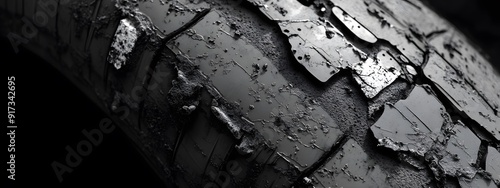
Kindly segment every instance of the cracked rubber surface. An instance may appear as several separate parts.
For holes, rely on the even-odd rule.
[[[500,184],[499,168],[500,126],[499,108],[500,94],[500,75],[464,35],[417,0],[299,0],[264,1],[260,0],[203,0],[75,1],[54,0],[42,1],[17,1],[3,0],[0,4],[3,33],[12,41],[42,57],[62,72],[114,119],[136,144],[152,167],[167,185],[181,187],[466,187],[494,187]],[[27,24],[33,16],[44,12],[49,18],[46,23]],[[26,28],[37,33],[27,37]]]

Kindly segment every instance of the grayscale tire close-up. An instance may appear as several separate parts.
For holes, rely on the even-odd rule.
[[[0,0],[0,30],[6,45],[16,53],[26,51],[47,62],[82,93],[122,131],[164,187],[196,187],[213,188],[248,187],[500,187],[500,75],[495,54],[471,36],[440,14],[430,1],[408,0],[110,0]],[[62,163],[56,162],[45,165],[55,181],[63,182],[75,168],[68,159]],[[91,143],[111,132],[105,121],[100,121],[100,131],[83,132]],[[76,153],[86,155],[79,145]],[[460,0],[452,6],[466,6]]]

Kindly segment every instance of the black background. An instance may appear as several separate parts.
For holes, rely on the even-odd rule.
[[[26,187],[26,185],[41,185],[45,187],[127,187],[131,186],[146,187],[162,187],[161,181],[153,172],[135,149],[130,141],[117,126],[110,134],[104,134],[102,143],[98,146],[93,148],[89,156],[83,157],[82,163],[71,172],[63,175],[63,183],[59,182],[51,166],[53,160],[64,164],[67,152],[64,148],[68,145],[76,150],[77,143],[87,138],[80,131],[99,128],[99,122],[107,116],[99,109],[61,74],[47,63],[22,48],[18,54],[14,53],[6,38],[2,38],[1,43],[2,57],[1,62],[7,72],[3,85],[7,86],[7,76],[16,76],[16,123],[19,127],[16,131],[16,187]],[[9,140],[7,136],[7,140],[2,147],[6,150]],[[5,162],[9,160],[4,154]],[[12,182],[8,181],[9,188]],[[4,135],[8,131],[2,131]]]

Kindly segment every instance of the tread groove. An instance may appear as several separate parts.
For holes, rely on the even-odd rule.
[[[320,159],[309,168],[302,173],[296,181],[291,185],[295,185],[297,186],[301,185],[301,181],[306,177],[310,176],[317,170],[322,166],[328,162],[330,158],[340,151],[340,149],[346,144],[349,139],[349,137],[345,134],[339,138],[339,139],[329,150],[329,151],[322,155]]]

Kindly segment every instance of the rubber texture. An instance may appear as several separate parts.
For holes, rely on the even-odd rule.
[[[362,0],[351,1],[343,0],[321,1],[294,0],[268,1],[253,0],[243,1],[120,1],[90,0],[74,1],[52,0],[1,0],[2,31],[16,48],[26,48],[49,62],[63,73],[101,108],[111,116],[137,145],[142,154],[168,187],[414,187],[418,185],[436,187],[499,186],[498,158],[500,131],[498,111],[500,98],[499,74],[488,61],[459,31],[418,1]],[[451,147],[468,141],[467,149]],[[448,156],[458,156],[458,161]],[[419,135],[418,139],[407,135]]]

